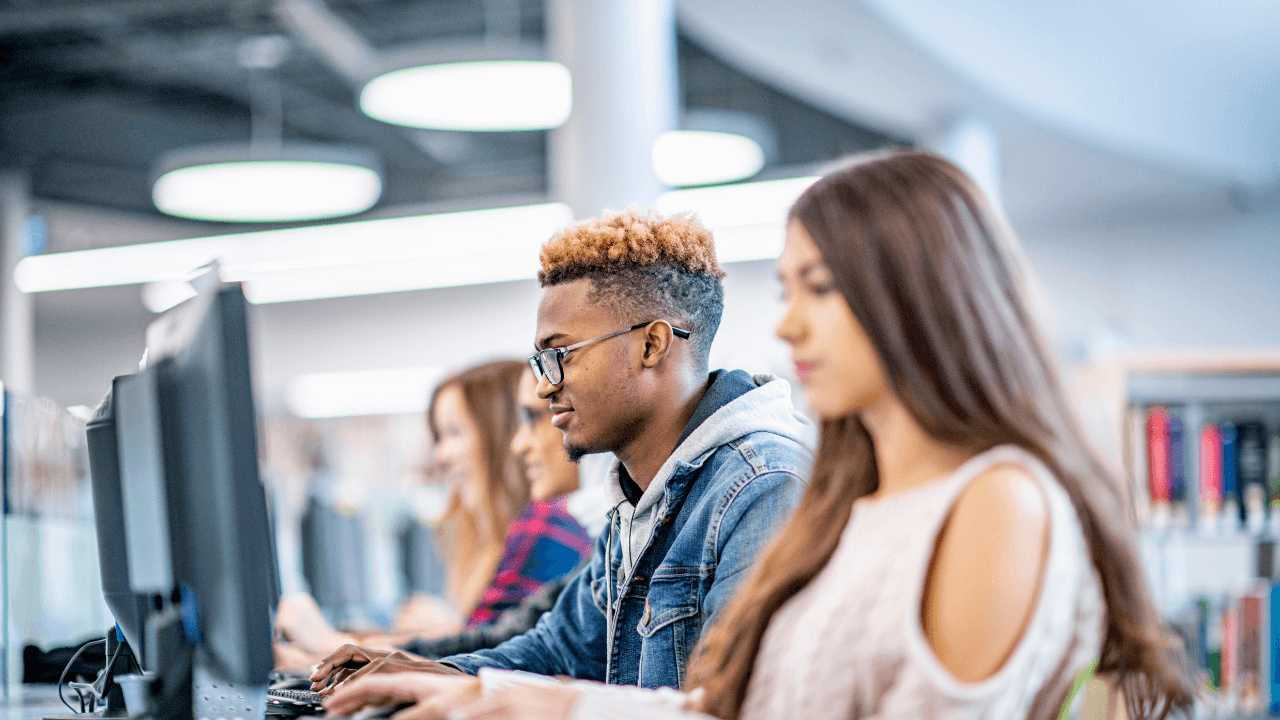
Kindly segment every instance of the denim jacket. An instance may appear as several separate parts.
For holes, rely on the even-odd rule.
[[[531,630],[489,650],[447,658],[443,661],[474,675],[482,666],[648,687],[681,686],[690,653],[701,635],[728,603],[758,555],[799,501],[812,459],[813,426],[793,411],[786,381],[734,371],[751,388],[717,408],[686,435],[634,507],[623,499],[617,463],[610,474],[616,501],[606,531],[597,539],[590,564],[571,580],[553,608]],[[733,379],[722,373],[706,394],[713,397],[720,383]]]

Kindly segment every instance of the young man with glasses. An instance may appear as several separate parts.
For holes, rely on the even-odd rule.
[[[570,459],[608,450],[618,458],[609,477],[614,506],[588,567],[570,582],[553,609],[531,630],[489,650],[449,657],[441,664],[389,665],[379,670],[419,669],[474,674],[486,666],[649,687],[681,686],[690,650],[727,602],[781,522],[798,502],[811,457],[812,426],[793,412],[786,382],[737,370],[709,372],[709,350],[721,318],[724,291],[710,233],[693,217],[630,210],[577,224],[554,236],[542,249],[536,351],[529,361],[539,377],[537,394],[547,402]],[[349,658],[334,656],[321,666],[317,678],[347,675],[338,668]]]

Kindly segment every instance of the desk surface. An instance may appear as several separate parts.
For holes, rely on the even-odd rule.
[[[39,720],[45,716],[67,714],[68,710],[58,699],[56,684],[25,684],[17,687],[9,697],[0,700],[0,720]]]

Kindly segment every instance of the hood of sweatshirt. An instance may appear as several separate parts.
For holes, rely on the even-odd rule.
[[[754,387],[726,402],[689,431],[664,463],[634,506],[627,501],[621,485],[621,463],[615,459],[609,473],[608,487],[620,521],[618,531],[622,540],[623,554],[621,570],[625,578],[630,573],[635,557],[643,550],[664,507],[666,483],[681,462],[697,466],[718,448],[754,432],[767,432],[793,440],[812,450],[816,445],[817,429],[809,420],[795,411],[791,401],[791,388],[785,380],[769,375],[749,376],[740,370],[721,374],[706,393],[711,396],[719,382],[735,380],[734,376],[746,376]]]

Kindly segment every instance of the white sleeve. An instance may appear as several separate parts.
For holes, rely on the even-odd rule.
[[[597,682],[576,680],[563,682],[550,677],[518,671],[481,668],[478,674],[482,684],[482,691],[487,694],[502,689],[525,687],[544,687],[554,685],[566,685],[579,691],[580,697],[573,714],[573,720],[716,720],[707,715],[684,709],[701,695],[699,690],[687,693],[670,688],[649,689],[629,686],[609,685]]]

